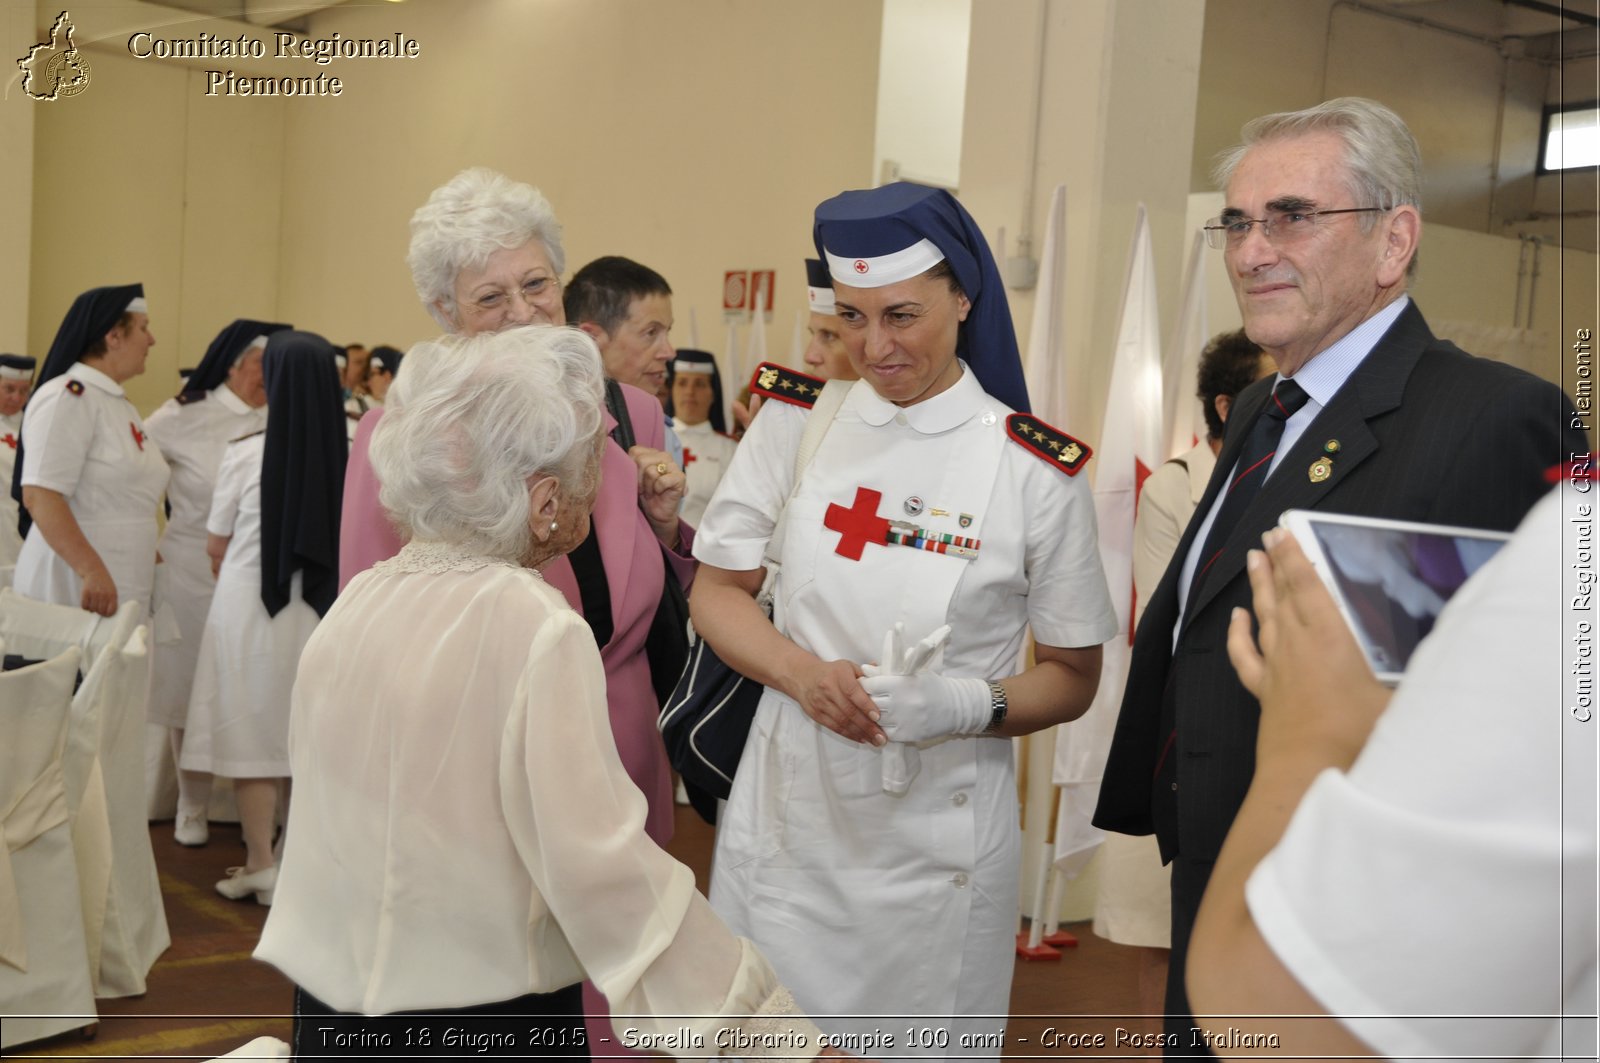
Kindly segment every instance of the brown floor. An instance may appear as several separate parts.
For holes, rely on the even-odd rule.
[[[209,1059],[261,1035],[289,1038],[290,984],[274,970],[249,958],[268,909],[219,897],[211,886],[228,865],[242,862],[243,850],[237,826],[214,825],[208,847],[188,850],[173,843],[170,823],[153,825],[152,837],[174,943],[150,972],[148,993],[139,998],[99,1001],[100,1018],[91,1040],[73,1033],[9,1050],[8,1058],[103,1059]],[[1054,962],[1017,962],[1010,1021],[1002,1050],[1005,1055],[1111,1058],[1143,1055],[1142,1050],[1114,1045],[1117,1028],[1139,1030],[1144,1020],[1120,1017],[1135,1008],[1136,951],[1097,939],[1086,925],[1071,926],[1081,943]],[[694,869],[704,889],[711,852],[711,829],[681,807],[672,852]],[[1070,1038],[1091,1038],[1103,1036],[1105,1047],[1082,1047]]]

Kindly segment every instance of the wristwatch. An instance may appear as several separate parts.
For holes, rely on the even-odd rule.
[[[1008,711],[1008,703],[1006,693],[1000,683],[991,681],[988,685],[991,699],[991,718],[983,733],[987,735],[994,735],[998,734],[1005,721]]]

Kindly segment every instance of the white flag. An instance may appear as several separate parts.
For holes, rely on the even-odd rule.
[[[1206,308],[1205,260],[1206,248],[1203,231],[1195,231],[1182,291],[1179,313],[1165,351],[1163,362],[1164,410],[1163,415],[1164,435],[1162,452],[1166,458],[1176,457],[1187,451],[1207,435],[1202,405],[1196,395],[1199,360],[1204,347],[1209,339]]]
[[[725,423],[730,429],[738,423],[734,417],[732,405],[742,390],[749,382],[753,367],[747,373],[742,363],[738,343],[738,331],[737,324],[730,320],[727,325],[724,358],[727,369],[726,379],[729,385],[724,387]]]
[[[1164,460],[1160,342],[1155,270],[1146,211],[1142,203],[1138,209],[1114,361],[1099,444],[1094,492],[1100,555],[1119,625],[1119,634],[1105,646],[1098,694],[1083,717],[1064,727],[1057,742],[1054,781],[1063,789],[1056,843],[1056,864],[1068,875],[1079,870],[1101,841],[1102,833],[1089,825],[1117,717],[1127,673],[1132,631],[1133,599],[1132,556],[1136,498],[1144,479]]]
[[[702,349],[699,340],[697,321],[694,308],[690,306],[686,335],[686,342],[682,345],[690,349]]]
[[[797,310],[794,329],[791,341],[791,351],[787,365],[791,368],[804,372],[809,372],[804,359],[809,337],[807,332],[808,316],[808,310]]]
[[[1067,420],[1067,374],[1064,332],[1061,322],[1061,294],[1065,284],[1065,186],[1058,184],[1053,191],[1044,236],[1028,345],[1024,358],[1024,371],[1034,414],[1051,425],[1063,427]],[[1002,230],[1001,262],[1004,262],[1004,234]]]

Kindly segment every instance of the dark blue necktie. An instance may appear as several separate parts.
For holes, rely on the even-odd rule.
[[[1190,587],[1188,600],[1192,602],[1210,568],[1220,554],[1243,514],[1259,492],[1269,472],[1287,421],[1308,402],[1308,396],[1302,387],[1291,378],[1279,382],[1251,430],[1222,503],[1205,542]]]

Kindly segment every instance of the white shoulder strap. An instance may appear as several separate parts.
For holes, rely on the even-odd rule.
[[[831,380],[826,382],[808,417],[795,457],[795,474],[789,497],[792,499],[810,462],[853,385],[851,381]],[[767,583],[769,587],[776,571],[786,531],[788,498],[778,518],[764,558],[769,573]]]

